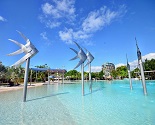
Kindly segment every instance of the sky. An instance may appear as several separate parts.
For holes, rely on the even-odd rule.
[[[137,51],[135,37],[136,37],[140,51],[141,51],[143,60],[155,58],[155,0],[83,0],[12,0],[0,0],[0,61],[6,66],[10,66],[24,56],[25,53],[14,56],[8,56],[6,55],[20,49],[17,45],[7,39],[13,39],[25,45],[25,40],[15,31],[17,30],[23,33],[33,44],[39,51],[30,61],[30,67],[47,64],[51,69],[63,68],[68,71],[73,69],[79,63],[79,59],[71,61],[69,60],[77,55],[69,48],[72,48],[79,51],[78,47],[75,45],[74,41],[78,43],[82,48],[86,48],[95,58],[92,63],[92,72],[101,71],[101,66],[107,62],[114,63],[116,67],[123,65],[126,65],[126,53],[132,69],[137,68]],[[85,67],[85,71],[88,71],[88,67]],[[75,70],[80,71],[80,67]],[[25,63],[21,66],[25,67]]]

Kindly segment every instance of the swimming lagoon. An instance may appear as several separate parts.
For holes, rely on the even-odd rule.
[[[71,84],[56,84],[45,85],[37,87],[29,88],[27,94],[27,102],[22,102],[23,90],[12,91],[0,93],[0,125],[62,125],[155,125],[155,81],[146,81],[147,89],[148,93],[146,97],[143,92],[141,81],[133,81],[133,90],[130,90],[129,81],[127,80],[116,80],[114,81],[93,81],[93,90],[91,94],[89,88],[89,82],[85,82],[85,94],[86,95],[82,96],[81,88],[81,84],[76,82]]]

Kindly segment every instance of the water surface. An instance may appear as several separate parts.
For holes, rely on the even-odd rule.
[[[23,90],[12,91],[8,92],[0,93],[0,125],[62,125],[155,125],[155,81],[146,81],[148,95],[144,97],[141,81],[133,81],[133,89],[131,92],[129,85],[129,80],[118,81],[97,81],[93,82],[93,90],[90,94],[89,87],[89,82],[85,82],[85,96],[82,96],[81,87],[81,83],[68,84],[62,85],[64,84],[44,85],[39,87],[29,88],[27,94],[27,102],[22,102]]]

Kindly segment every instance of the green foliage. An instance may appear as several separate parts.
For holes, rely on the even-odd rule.
[[[24,77],[25,69],[22,67],[21,66],[17,68],[3,66],[2,62],[0,62],[0,81],[1,83],[10,81],[11,80],[16,83],[19,83],[21,79],[25,78]],[[127,67],[125,66],[119,66],[121,67],[117,67],[115,71],[114,69],[111,73],[111,74],[113,78],[117,78],[118,77],[123,79],[124,78],[128,77]],[[81,73],[75,70],[71,70],[67,72],[66,71],[65,76],[64,74],[65,78],[72,80],[80,80],[81,78]],[[143,64],[145,72],[146,71],[150,71],[155,70],[155,59],[147,60],[147,58]],[[44,81],[46,77],[47,79],[48,74],[47,72],[37,72],[37,75],[38,81]],[[101,72],[92,72],[91,74],[93,80],[93,78],[98,79],[103,79],[103,71],[99,71]],[[140,72],[138,67],[132,71],[131,72],[131,77],[133,78],[138,76],[139,75],[134,72]],[[149,79],[155,79],[155,73],[153,72],[149,73],[145,73],[146,76],[149,76]],[[32,72],[32,76],[33,82],[36,78],[36,72],[34,71],[29,71],[29,79]],[[47,64],[42,65],[36,66],[34,67],[41,68],[49,68]],[[84,78],[87,79],[88,79],[89,75],[87,72],[84,72]]]
[[[126,78],[128,75],[127,70],[127,66],[121,66],[116,68],[117,76],[121,78],[122,80],[122,78]]]
[[[131,77],[133,78],[137,78],[138,76],[139,75],[135,72],[140,72],[140,69],[139,68],[135,68],[132,72],[131,70]]]
[[[111,72],[111,76],[115,79],[116,79],[117,75],[118,74],[116,70],[112,70]]]
[[[35,78],[35,81],[39,82],[42,81],[44,82],[48,76],[48,72],[38,72],[32,71],[32,80],[33,82]],[[43,65],[35,66],[37,68],[48,68],[50,67],[46,64]],[[29,74],[30,76],[30,73]]]
[[[155,59],[147,60],[146,58],[144,65],[144,69],[147,71],[155,70]]]
[[[48,68],[50,67],[46,64],[43,65],[35,66],[37,68]]]
[[[80,80],[81,78],[81,73],[75,70],[71,70],[65,73],[65,77],[66,79],[75,80]],[[103,71],[99,71],[101,72],[92,72],[91,74],[92,80],[93,78],[98,79],[103,79],[103,74],[104,76]],[[89,77],[89,73],[88,72],[84,72],[84,79],[87,79],[87,81]]]
[[[67,72],[66,72],[64,76],[68,79],[73,80],[77,80],[81,79],[81,73],[80,73],[76,70],[71,70]]]
[[[147,60],[146,58],[144,65],[143,64],[144,68],[145,71],[150,71],[155,70],[155,59]],[[148,79],[155,79],[155,73],[153,72],[149,72],[151,73],[145,73],[146,76],[147,74]]]
[[[92,80],[93,78],[96,79],[101,79],[102,81],[103,77],[104,74],[102,70],[99,72],[92,72],[91,74]]]

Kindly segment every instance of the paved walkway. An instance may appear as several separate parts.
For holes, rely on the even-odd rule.
[[[0,86],[0,93],[3,92],[11,91],[21,89],[23,89],[23,84],[20,84],[22,85],[9,87],[4,86]],[[31,84],[31,87],[28,83],[28,88],[39,86],[43,85],[45,83],[34,83],[36,84]]]

